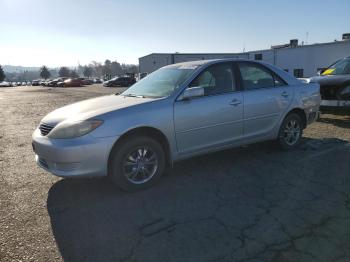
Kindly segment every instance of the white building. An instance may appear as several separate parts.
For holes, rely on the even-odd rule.
[[[274,46],[270,49],[240,53],[207,53],[203,54],[197,53],[155,53],[139,58],[139,67],[140,73],[150,73],[166,65],[182,62],[189,61],[225,58],[240,58],[256,60],[262,60],[275,65],[289,72],[297,77],[308,77],[316,75],[319,70],[327,67],[338,60],[344,57],[350,56],[350,47],[349,34],[343,34],[343,41],[337,41],[325,43],[306,45],[298,45],[298,40],[291,40],[289,44]]]

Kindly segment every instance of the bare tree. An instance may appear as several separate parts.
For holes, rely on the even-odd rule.
[[[50,78],[51,74],[46,66],[42,66],[40,70],[40,77],[45,79],[45,80],[49,78]]]
[[[110,68],[111,68],[111,72],[112,76],[120,75],[124,73],[123,72],[121,65],[116,61],[114,61],[113,63],[112,61]]]
[[[0,66],[0,82],[4,81],[6,77],[6,76],[3,69],[1,65]]]
[[[128,73],[137,74],[139,70],[138,71],[138,67],[137,65],[129,64],[122,64],[121,66],[123,71],[125,74]]]
[[[103,69],[103,75],[110,77],[111,75],[111,61],[107,59],[104,64]]]
[[[79,75],[75,70],[71,70],[69,74],[69,77],[74,78],[78,78],[79,76]]]
[[[91,67],[93,71],[93,75],[97,77],[102,77],[103,75],[103,66],[102,64],[95,61],[92,61],[89,65],[90,69]]]
[[[84,76],[89,78],[91,77],[93,72],[92,68],[88,66],[84,66],[83,73]]]
[[[68,77],[70,76],[70,72],[69,68],[65,67],[62,67],[60,68],[58,73],[60,77]]]

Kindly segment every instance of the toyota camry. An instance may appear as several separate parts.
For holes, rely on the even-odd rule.
[[[158,181],[167,166],[171,167],[174,162],[197,155],[267,140],[275,140],[284,149],[294,149],[301,141],[303,130],[317,118],[320,102],[319,83],[303,83],[289,74],[274,66],[266,63],[239,59],[222,59],[182,63],[166,66],[154,72],[133,85],[121,94],[105,96],[83,101],[60,108],[50,113],[42,119],[38,127],[33,134],[33,147],[37,164],[53,174],[62,177],[85,177],[108,176],[116,185],[125,190],[132,191],[147,187]]]

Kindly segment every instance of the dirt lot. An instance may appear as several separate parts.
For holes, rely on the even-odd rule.
[[[132,194],[122,192],[114,188],[107,179],[66,180],[54,177],[36,166],[31,148],[31,134],[43,116],[58,107],[80,100],[119,91],[98,86],[68,89],[35,87],[0,88],[0,261],[50,261],[54,260],[77,261],[350,261],[350,115],[323,114],[321,120],[305,130],[304,140],[299,149],[291,152],[282,152],[271,142],[226,151],[181,162],[154,187],[148,190]]]

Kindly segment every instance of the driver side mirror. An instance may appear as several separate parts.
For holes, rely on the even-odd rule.
[[[181,98],[181,100],[188,100],[193,98],[200,97],[204,96],[204,88],[202,87],[190,87],[192,88],[187,88],[184,92]]]

